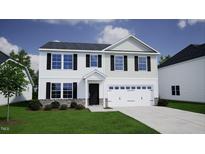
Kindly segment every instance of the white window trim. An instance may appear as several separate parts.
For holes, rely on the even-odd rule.
[[[74,61],[73,56],[74,58],[73,54],[61,54],[63,55],[62,58],[63,56],[62,60],[63,58],[62,63],[63,63],[62,68],[64,70],[73,70],[74,66]],[[72,57],[72,68],[66,69],[64,67],[64,55],[71,55]]]
[[[62,64],[63,60],[62,61],[63,57],[62,59],[62,54],[58,53],[52,53],[51,56],[51,70],[62,70],[63,66],[62,68]],[[53,55],[61,55],[61,68],[59,69],[53,69]]]
[[[98,66],[98,54],[90,54],[90,67],[95,68],[99,67]],[[97,66],[91,66],[91,56],[97,56]]]
[[[138,71],[142,71],[143,72],[147,71],[147,60],[147,56],[138,56],[138,58],[143,58],[145,58],[146,60],[146,70],[140,70],[139,67],[139,59],[138,60]]]
[[[124,71],[124,55],[114,55],[114,71]],[[123,60],[122,61],[123,65],[122,70],[116,70],[116,57],[122,57]]]
[[[53,99],[73,99],[73,82],[62,82],[64,83],[58,82],[51,82],[50,91],[50,98]],[[70,98],[64,98],[63,95],[63,84],[65,83],[71,83],[72,85],[72,97]],[[61,92],[60,98],[53,98],[52,95],[52,84],[55,83],[60,83],[61,87],[60,93]]]
[[[50,98],[53,99],[61,99],[62,97],[62,83],[59,82],[52,82],[50,88]],[[52,95],[52,84],[59,84],[60,83],[61,88],[60,86],[61,89],[60,90],[60,98],[53,98]]]

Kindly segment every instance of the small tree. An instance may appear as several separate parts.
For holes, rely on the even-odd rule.
[[[7,61],[1,65],[0,66],[0,93],[2,93],[7,99],[8,110],[7,111],[7,121],[9,121],[9,98],[17,94],[18,94],[22,93],[25,89],[28,83],[29,82],[25,79],[25,75],[23,71],[23,67],[14,62],[9,60],[10,61]]]
[[[160,56],[159,64],[161,64],[165,62],[166,61],[172,57],[169,55],[166,56]]]

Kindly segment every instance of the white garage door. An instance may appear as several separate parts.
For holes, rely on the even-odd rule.
[[[116,107],[125,106],[123,107],[130,106],[143,106],[152,105],[153,103],[153,91],[152,86],[148,85],[128,85],[130,86],[124,85],[113,85],[108,87],[108,106],[112,107]]]

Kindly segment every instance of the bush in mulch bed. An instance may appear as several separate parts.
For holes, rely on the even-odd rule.
[[[74,108],[77,110],[81,110],[85,108],[82,104],[76,104],[78,105]]]
[[[55,101],[51,103],[53,109],[54,108],[59,108],[60,107],[60,103],[57,101]]]
[[[32,100],[34,101],[30,102],[28,106],[30,110],[35,111],[37,111],[41,109],[42,105],[38,100]]]
[[[75,102],[71,102],[70,108],[76,108],[76,106],[79,105]]]

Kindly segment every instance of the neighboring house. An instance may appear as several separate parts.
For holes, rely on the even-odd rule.
[[[10,99],[10,103],[13,103],[23,101],[27,101],[32,99],[32,92],[33,82],[28,70],[26,67],[12,59],[7,55],[0,51],[0,65],[1,65],[5,62],[9,60],[12,61],[18,65],[23,66],[24,70],[23,69],[24,74],[25,72],[26,78],[29,82],[29,84],[27,86],[25,91],[24,91],[20,94],[16,94],[16,95],[11,97]],[[4,105],[7,104],[7,98],[4,97],[4,95],[0,94],[0,105]]]
[[[107,106],[111,107],[116,106],[141,106],[154,105],[157,103],[158,95],[158,80],[157,57],[160,54],[154,49],[135,37],[131,35],[113,44],[74,43],[64,42],[49,42],[39,48],[39,89],[38,98],[43,101],[44,99],[51,100],[58,99],[70,101],[74,99],[78,102],[83,104],[87,107],[90,105],[97,105],[101,104],[105,107]]]
[[[201,102],[205,103],[205,44],[200,44],[202,45],[190,45],[182,50],[178,53],[160,65],[159,66],[159,84],[160,98],[164,99],[175,100],[186,101],[197,102]]]

